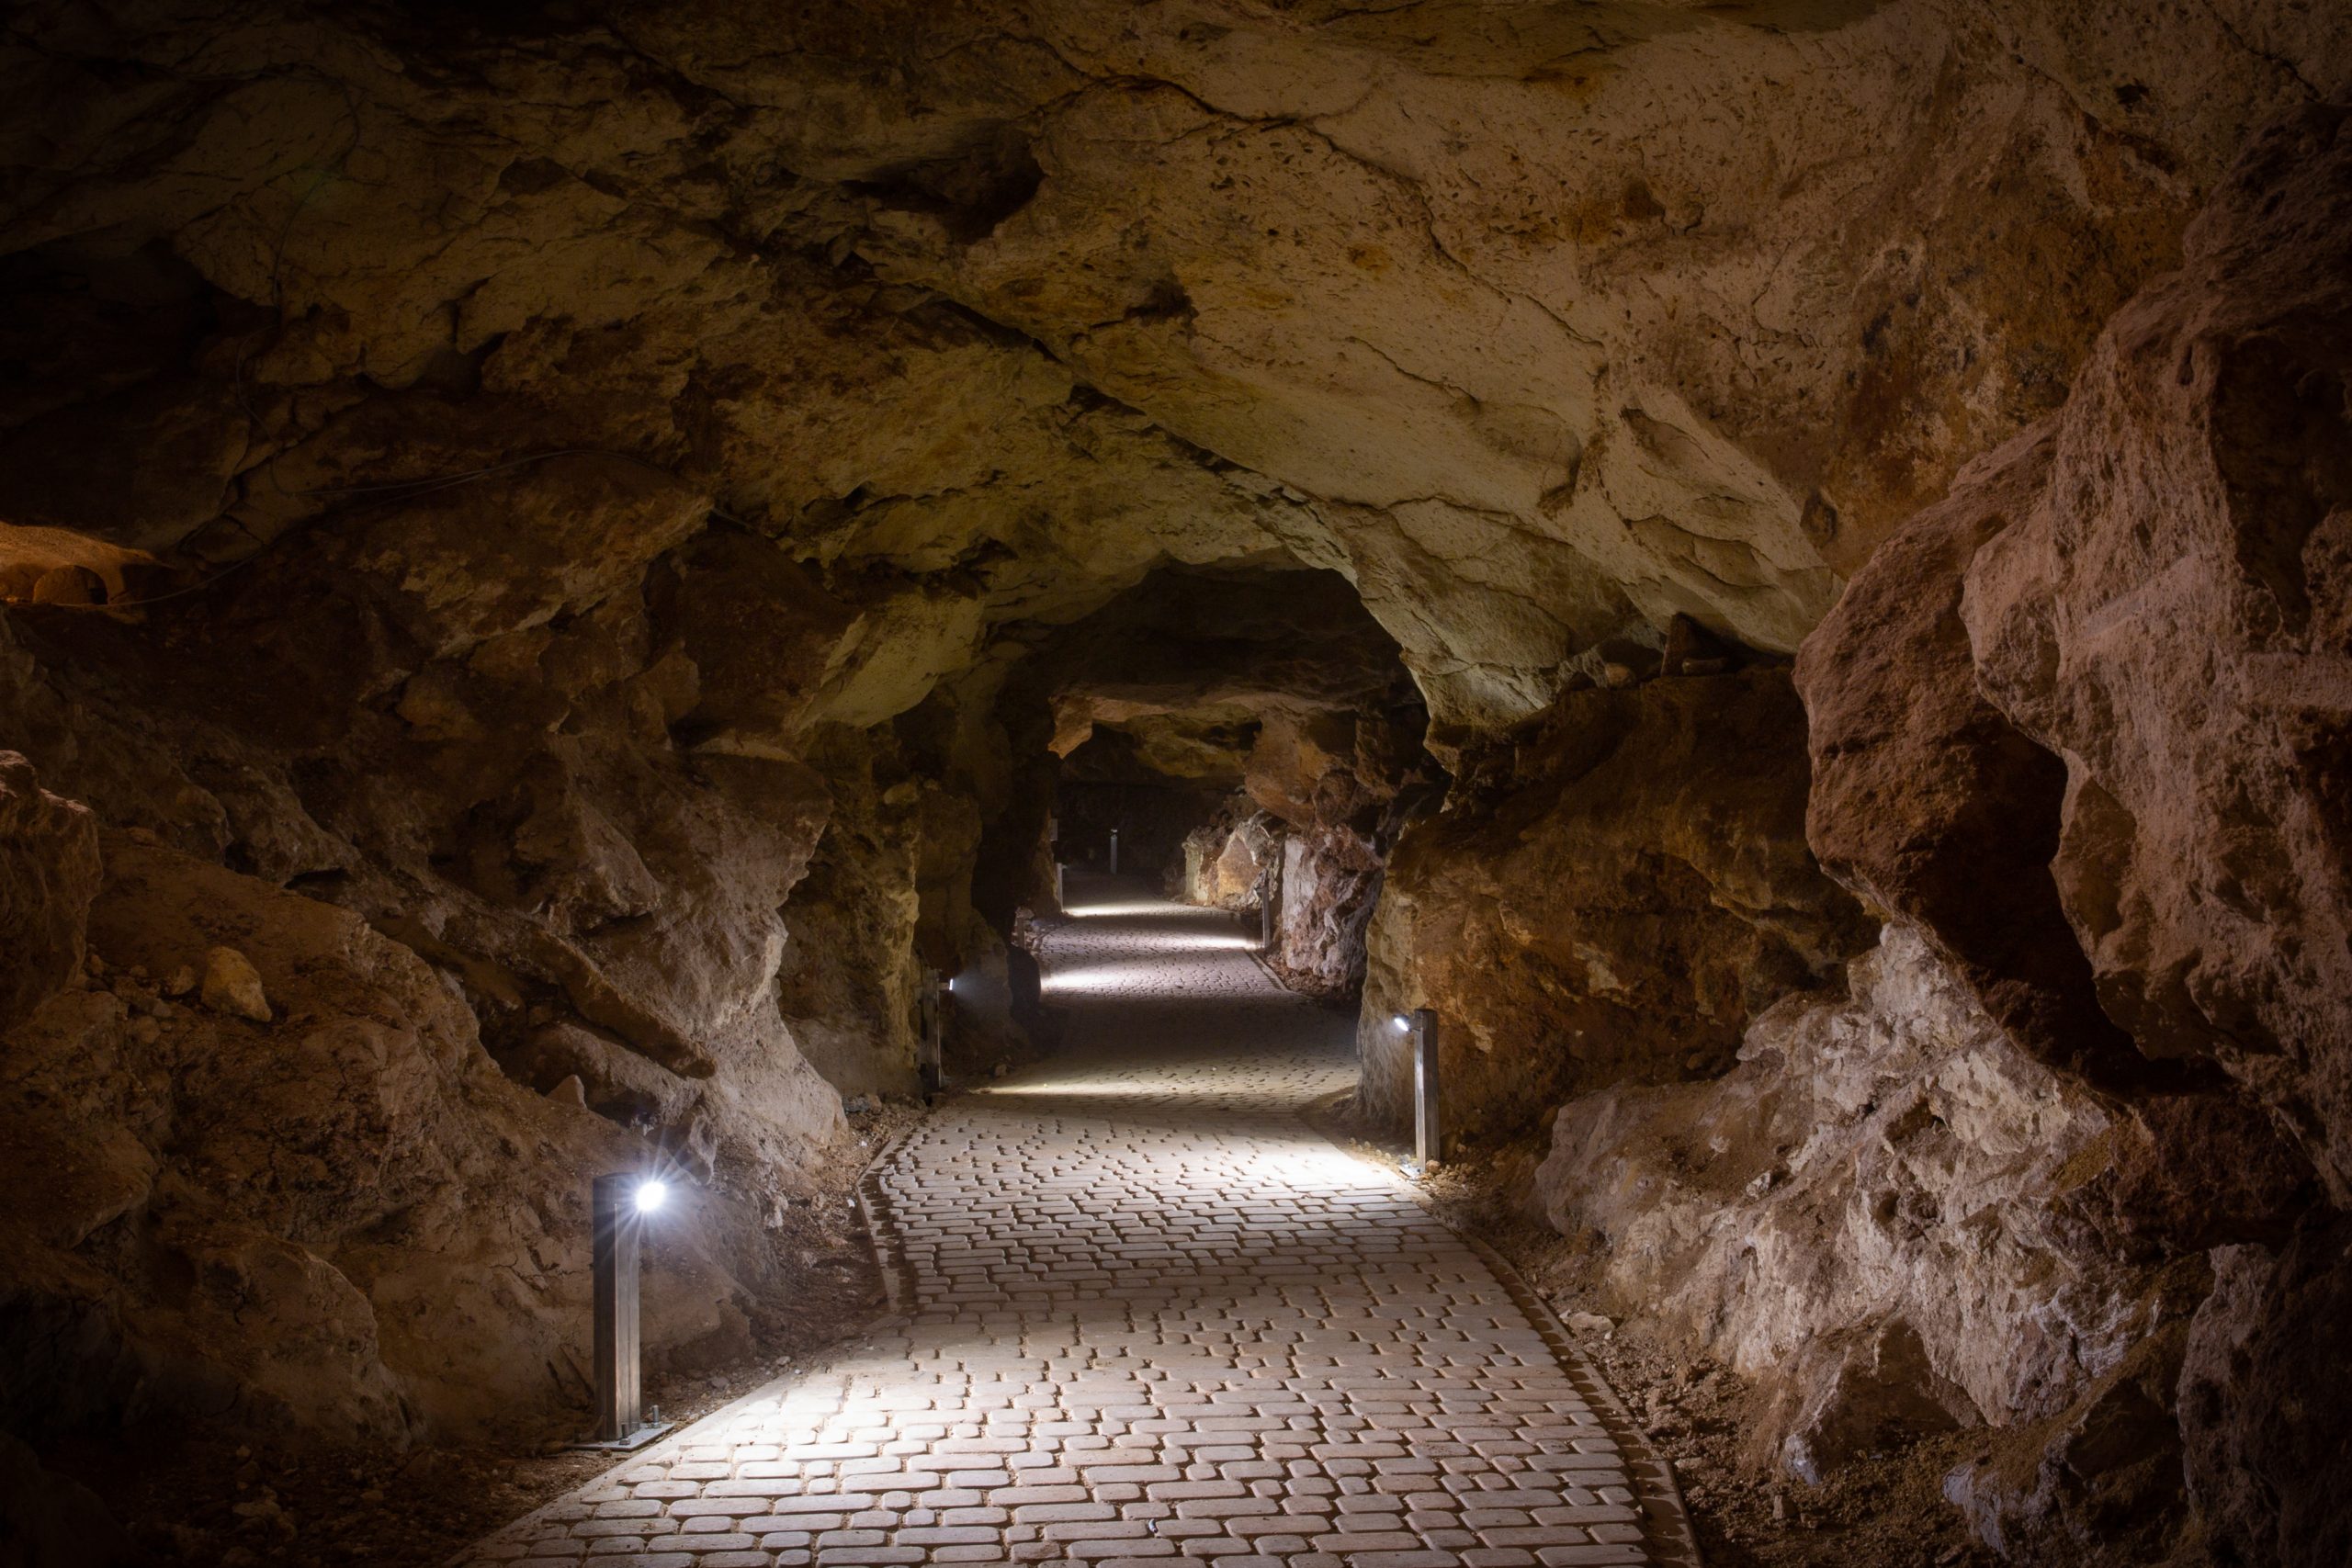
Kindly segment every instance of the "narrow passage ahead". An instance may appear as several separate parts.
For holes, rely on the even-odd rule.
[[[1430,1217],[1397,1181],[1322,1140],[1297,1112],[1353,1081],[1349,1021],[1274,987],[1230,918],[1145,897],[1138,885],[1072,880],[1076,916],[1051,925],[1046,951],[1046,1001],[1068,1011],[1068,1048],[1052,1061],[943,1101],[870,1183],[899,1309],[855,1349],[755,1394],[481,1545],[476,1563],[638,1562],[720,1568],[801,1564],[1199,1561],[1231,1568],[1463,1568],[1690,1562],[1687,1532],[1650,1463],[1629,1455],[1598,1384],[1472,1248]]]

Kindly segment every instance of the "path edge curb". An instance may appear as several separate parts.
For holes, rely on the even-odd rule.
[[[865,1165],[855,1184],[861,1218],[886,1296],[886,1316],[907,1315],[917,1292],[917,1281],[906,1250],[898,1213],[881,1178],[906,1145],[932,1119],[937,1108],[933,1104],[887,1141]]]
[[[621,1456],[616,1462],[539,1506],[478,1537],[444,1561],[440,1568],[469,1568],[484,1561],[480,1550],[546,1519],[550,1514],[627,1467],[670,1459],[696,1431],[742,1412],[760,1400],[774,1397],[808,1374],[805,1367],[777,1376],[691,1422],[639,1452]],[[868,1245],[877,1265],[886,1297],[883,1306],[865,1326],[844,1335],[828,1349],[871,1330],[875,1325],[903,1313],[899,1271],[908,1269],[898,1238],[896,1215],[879,1184],[879,1173],[931,1117],[928,1108],[923,1115],[907,1125],[877,1149],[863,1168],[854,1185]],[[889,1241],[884,1242],[882,1224],[889,1226]]]
[[[1316,1122],[1309,1115],[1351,1090],[1300,1111],[1298,1123],[1350,1159],[1376,1171],[1480,1258],[1537,1331],[1557,1365],[1600,1417],[1603,1428],[1625,1455],[1628,1473],[1645,1518],[1645,1540],[1662,1568],[1703,1568],[1702,1555],[1671,1464],[1659,1454],[1635,1423],[1621,1397],[1589,1362],[1563,1321],[1521,1271],[1487,1241],[1458,1227],[1434,1206],[1426,1191],[1381,1161],[1365,1158]]]

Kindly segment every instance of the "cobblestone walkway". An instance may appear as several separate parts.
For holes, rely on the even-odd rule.
[[[1308,1132],[1296,1111],[1353,1080],[1348,1021],[1273,987],[1228,919],[1144,901],[1110,902],[1096,883],[1093,908],[1055,928],[1047,948],[1046,998],[1070,1019],[1069,1050],[1055,1061],[944,1101],[867,1182],[899,1309],[859,1348],[755,1394],[485,1542],[465,1560],[475,1563],[701,1565],[1207,1562],[1224,1568],[1467,1568],[1694,1562],[1671,1499],[1612,1438],[1608,1396],[1472,1248],[1427,1216],[1403,1187]]]

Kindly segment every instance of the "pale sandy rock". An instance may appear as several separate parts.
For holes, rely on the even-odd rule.
[[[1553,1225],[1596,1247],[1610,1298],[1664,1322],[1765,1387],[1777,1402],[1770,1424],[1751,1436],[1751,1450],[1811,1478],[1860,1451],[1928,1429],[2022,1423],[2064,1409],[2156,1325],[2194,1306],[2196,1290],[2165,1286],[2160,1269],[2120,1261],[2087,1230],[2109,1201],[2095,1184],[2116,1118],[2092,1096],[2017,1049],[1918,935],[1890,925],[1877,949],[1849,964],[1850,999],[1781,1002],[1748,1027],[1736,1068],[1716,1081],[1656,1089],[1623,1084],[1563,1107],[1536,1186]]]
[[[200,993],[203,1004],[218,1012],[261,1023],[270,1023],[274,1015],[261,976],[250,960],[236,948],[217,945],[207,952]]]
[[[432,609],[445,637],[589,602],[718,504],[819,560],[867,575],[874,629],[838,671],[837,716],[902,711],[1008,627],[1080,615],[1165,558],[1204,562],[1277,549],[1350,575],[1398,641],[1442,721],[1490,728],[1544,707],[1563,660],[1613,634],[1685,613],[1754,647],[1791,649],[1875,544],[1960,464],[2053,406],[2100,321],[2155,271],[2248,122],[2352,84],[2352,48],[2310,7],[2264,4],[2150,26],[2105,0],[2046,6],[1627,7],[1598,17],[1461,6],[1435,31],[1406,14],[1195,1],[1139,15],[1065,0],[1053,6],[791,17],[634,5],[516,49],[270,5],[223,38],[141,4],[112,14],[106,43],[149,73],[136,95],[85,71],[74,25],[49,17],[24,35],[18,100],[82,150],[69,165],[28,152],[12,240],[38,256],[20,333],[46,386],[125,393],[25,405],[8,423],[50,462],[6,499],[11,518],[234,554],[368,497],[341,546]],[[271,311],[277,325],[196,364],[151,358],[225,297]],[[624,474],[622,452],[681,472]]]

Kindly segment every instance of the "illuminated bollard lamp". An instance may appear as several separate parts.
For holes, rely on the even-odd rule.
[[[660,1420],[658,1405],[646,1412],[641,1406],[640,1274],[643,1229],[650,1217],[662,1209],[671,1195],[664,1181],[639,1173],[597,1176],[592,1185],[593,1353],[595,1386],[595,1427],[576,1447],[627,1451],[645,1447],[673,1425]]]
[[[1417,1177],[1436,1167],[1441,1160],[1442,1132],[1441,1121],[1440,1077],[1437,1018],[1432,1010],[1424,1008],[1391,1017],[1391,1028],[1408,1036],[1413,1066],[1415,1140],[1415,1157],[1407,1169]]]
[[[945,1015],[954,988],[954,979],[942,980],[934,971],[926,971],[927,984],[922,996],[917,1060],[919,1088],[925,1104],[932,1103],[941,1089],[943,1079],[942,1065]]]

